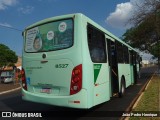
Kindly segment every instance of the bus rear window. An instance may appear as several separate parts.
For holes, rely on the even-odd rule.
[[[56,21],[45,24],[32,28],[28,30],[27,30],[26,34],[25,45],[25,51],[30,53],[35,52],[43,52],[52,51],[69,48],[70,47],[73,45],[73,20],[71,19],[66,19],[68,20],[64,20]]]

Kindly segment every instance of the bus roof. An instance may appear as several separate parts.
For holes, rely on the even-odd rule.
[[[27,27],[26,30],[37,26],[45,23],[50,22],[54,20],[54,21],[62,19],[73,18],[74,18],[75,15],[80,14],[78,13],[74,14],[71,14],[58,16],[53,17],[44,19],[33,24]]]

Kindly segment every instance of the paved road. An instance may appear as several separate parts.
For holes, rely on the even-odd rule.
[[[14,92],[1,95],[0,96],[0,111],[4,111],[21,112],[27,112],[25,111],[34,112],[42,112],[43,117],[46,116],[52,116],[54,120],[61,119],[61,117],[65,117],[66,113],[68,114],[67,118],[70,117],[72,117],[72,119],[85,120],[92,119],[96,120],[95,119],[105,120],[111,119],[115,120],[120,119],[120,115],[126,110],[133,100],[143,86],[151,77],[156,70],[156,67],[148,67],[142,69],[142,74],[141,79],[139,79],[137,84],[135,85],[133,85],[126,89],[126,92],[124,97],[122,98],[116,98],[116,97],[109,101],[93,108],[90,110],[79,110],[75,109],[58,107],[41,104],[24,101],[22,101],[21,96],[21,91],[16,91]],[[107,118],[109,117],[107,116],[113,116],[111,117]],[[43,119],[45,118],[40,118]]]

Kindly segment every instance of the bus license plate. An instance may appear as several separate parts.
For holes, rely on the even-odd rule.
[[[41,91],[41,93],[46,93],[50,94],[51,92],[51,88],[42,88]]]

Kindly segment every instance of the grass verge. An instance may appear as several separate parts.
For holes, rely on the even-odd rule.
[[[148,90],[145,90],[143,95],[137,105],[132,111],[134,113],[139,113],[139,115],[143,116],[144,114],[142,113],[150,114],[148,113],[153,113],[153,114],[159,111],[160,111],[159,108],[160,110],[159,106],[160,102],[159,104],[160,95],[159,97],[160,92],[159,94],[160,90],[160,76],[156,75],[154,75],[147,89]],[[156,117],[142,117],[138,116],[140,117],[130,117],[130,119],[128,120],[160,120],[160,118]]]

